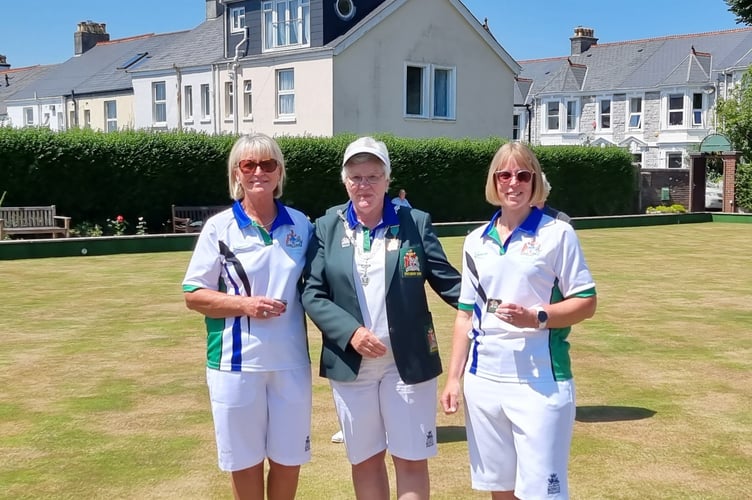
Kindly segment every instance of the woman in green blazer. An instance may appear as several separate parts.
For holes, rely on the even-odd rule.
[[[450,264],[432,227],[430,216],[422,211],[392,205],[387,195],[391,169],[387,147],[381,142],[365,136],[349,144],[344,156],[342,178],[350,200],[347,204],[331,208],[316,223],[315,237],[311,241],[307,257],[306,285],[302,297],[304,309],[323,334],[320,375],[329,379],[343,433],[357,499],[389,499],[389,487],[385,459],[387,449],[395,463],[397,497],[428,498],[430,489],[427,459],[436,454],[436,378],[442,371],[436,338],[425,292],[425,281],[446,302],[456,308],[461,278],[459,272]]]

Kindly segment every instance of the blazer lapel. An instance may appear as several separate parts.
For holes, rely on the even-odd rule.
[[[351,290],[355,291],[355,285],[352,271],[354,255],[354,242],[350,241],[345,232],[344,225],[341,219],[337,219],[337,221],[334,232],[334,236],[332,256],[337,264],[345,267],[344,274],[347,278],[347,282]]]
[[[399,261],[400,251],[402,240],[402,235],[400,229],[400,225],[392,225],[387,228],[385,234],[386,253],[385,262],[385,274],[387,295],[389,295],[391,286],[398,277]]]

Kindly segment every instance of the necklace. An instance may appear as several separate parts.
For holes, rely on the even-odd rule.
[[[361,284],[365,287],[370,283],[370,279],[368,275],[369,269],[371,266],[371,260],[377,253],[381,251],[381,244],[383,240],[375,237],[369,250],[365,250],[362,245],[358,245],[357,241],[355,242],[356,264],[359,274]],[[363,234],[364,239],[368,237],[368,235]]]
[[[277,216],[276,214],[272,217],[273,218],[266,223],[263,223],[260,219],[260,217],[258,224],[263,227],[266,228],[270,226],[276,220]]]

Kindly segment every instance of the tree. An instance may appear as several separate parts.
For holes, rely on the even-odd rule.
[[[740,84],[730,89],[726,99],[720,98],[717,103],[718,130],[728,137],[735,150],[740,151],[747,161],[752,161],[752,67],[750,67],[742,77]]]
[[[726,0],[726,2],[729,7],[729,11],[736,15],[736,19],[737,23],[742,24],[752,25],[752,0]]]

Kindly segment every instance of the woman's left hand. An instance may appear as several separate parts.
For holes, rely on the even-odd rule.
[[[509,324],[519,328],[538,328],[538,323],[537,314],[535,310],[531,309],[512,303],[506,303],[502,302],[497,308],[495,312],[496,317]]]

